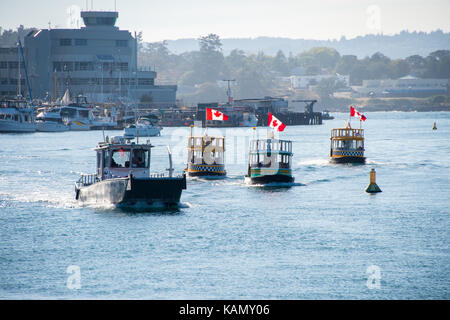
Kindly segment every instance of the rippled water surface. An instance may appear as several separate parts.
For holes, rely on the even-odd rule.
[[[450,299],[450,293],[450,162],[450,113],[370,113],[365,124],[368,165],[332,165],[328,161],[330,129],[344,125],[345,114],[336,114],[336,119],[319,126],[288,127],[283,136],[294,140],[294,169],[296,184],[290,188],[263,188],[244,185],[247,150],[245,135],[252,131],[243,128],[221,131],[227,138],[227,161],[228,179],[216,181],[190,180],[179,209],[167,211],[80,207],[74,199],[74,183],[82,172],[94,172],[95,154],[92,149],[103,138],[100,131],[82,132],[19,134],[0,134],[0,298],[33,298],[95,299],[99,298],[166,299],[412,299]],[[176,171],[181,172],[184,166],[187,129],[165,127],[162,137],[150,139],[155,146],[152,158],[153,171],[164,171],[168,166],[166,144],[173,148]],[[374,196],[365,193],[371,167],[377,170],[377,182],[383,192]],[[81,289],[69,289],[66,282],[73,274],[67,272],[69,266],[80,267]],[[380,271],[379,287],[369,286],[374,275],[366,272],[370,265]],[[431,131],[433,121],[437,121],[438,130]],[[121,133],[107,132],[109,136]]]

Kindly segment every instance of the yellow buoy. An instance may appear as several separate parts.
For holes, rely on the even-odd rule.
[[[375,169],[372,169],[370,173],[370,182],[368,186],[365,191],[365,192],[370,193],[377,193],[382,192],[381,190],[376,183],[376,173]]]
[[[437,126],[435,121],[432,129],[434,130],[437,130]]]

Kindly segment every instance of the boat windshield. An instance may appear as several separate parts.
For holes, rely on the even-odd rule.
[[[132,166],[134,168],[149,168],[149,152],[148,150],[136,149],[134,151],[133,149]]]
[[[112,152],[111,161],[111,167],[114,168],[129,168],[130,166],[130,150],[125,150],[121,148]]]

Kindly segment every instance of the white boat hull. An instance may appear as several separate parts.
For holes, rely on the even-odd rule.
[[[162,128],[156,127],[151,127],[147,128],[127,128],[126,127],[124,136],[131,136],[138,137],[136,136],[143,137],[151,137],[160,136]]]
[[[37,131],[42,132],[63,132],[68,131],[70,130],[69,126],[66,125],[61,123],[51,122],[45,121],[47,122],[38,122],[36,123],[36,127]]]
[[[16,121],[8,120],[0,120],[0,132],[11,133],[31,133],[36,131],[36,125],[35,123],[25,122],[20,123]]]

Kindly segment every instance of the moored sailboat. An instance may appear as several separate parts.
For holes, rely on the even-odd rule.
[[[27,101],[20,99],[14,100],[8,100],[0,101],[0,132],[11,133],[31,133],[36,131],[36,125],[33,114],[33,109],[29,106]]]

